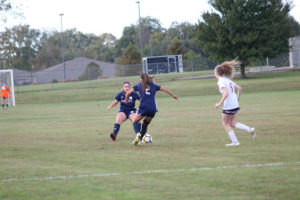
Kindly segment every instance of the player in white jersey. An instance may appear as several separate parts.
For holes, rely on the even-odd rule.
[[[236,121],[236,113],[240,110],[239,105],[239,101],[241,93],[242,88],[237,84],[231,80],[233,73],[233,68],[240,65],[240,61],[234,60],[225,62],[220,65],[216,66],[215,71],[215,76],[218,81],[219,90],[222,95],[220,102],[215,104],[216,108],[220,107],[224,103],[222,114],[222,120],[224,128],[228,134],[232,142],[229,144],[224,145],[227,146],[239,146],[240,144],[234,133],[233,128],[241,129],[246,131],[250,133],[254,139],[256,135],[255,129],[243,124]],[[237,94],[234,92],[237,88]]]

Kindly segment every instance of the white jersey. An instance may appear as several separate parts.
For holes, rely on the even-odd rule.
[[[239,107],[239,104],[237,96],[235,92],[235,86],[236,84],[230,79],[226,77],[220,77],[218,81],[218,85],[220,93],[223,94],[222,88],[224,88],[225,87],[228,92],[228,97],[225,99],[223,109],[225,110],[229,110],[234,109]]]

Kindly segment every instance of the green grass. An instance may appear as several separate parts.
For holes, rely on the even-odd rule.
[[[299,72],[287,72],[275,74],[264,74],[251,77],[247,80],[236,80],[243,88],[241,103],[241,110],[238,114],[238,121],[256,127],[259,136],[254,140],[248,133],[237,130],[236,133],[242,145],[236,148],[227,148],[223,145],[230,141],[221,124],[220,111],[214,108],[214,104],[220,99],[214,79],[205,79],[174,81],[163,81],[159,83],[179,94],[180,100],[176,101],[163,94],[159,94],[157,100],[159,111],[149,127],[149,132],[154,138],[153,144],[136,147],[130,144],[134,137],[132,125],[129,121],[123,124],[116,142],[112,142],[108,136],[112,128],[118,108],[106,112],[107,107],[121,86],[110,83],[106,86],[89,89],[74,89],[38,92],[17,93],[17,107],[6,111],[1,111],[0,130],[0,200],[55,199],[79,200],[88,199],[143,199],[147,200],[158,199],[293,199],[300,199],[300,166],[295,163],[300,161],[300,123],[300,89]],[[189,171],[189,169],[222,166],[242,166],[246,164],[259,164],[283,162],[285,164],[277,166],[251,167]],[[71,179],[37,180],[26,180],[26,178],[85,175],[102,173],[121,173],[117,175],[96,177],[91,176]],[[175,170],[178,169],[187,169],[183,171],[137,174],[132,173],[150,170]],[[2,181],[10,178],[25,179],[10,182]],[[113,82],[116,80],[104,80]]]

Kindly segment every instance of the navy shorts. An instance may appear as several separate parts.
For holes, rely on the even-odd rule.
[[[119,110],[119,112],[123,112],[126,116],[127,120],[131,114],[133,114],[137,113],[137,111],[134,107],[134,109],[127,111],[129,110]]]
[[[224,110],[223,108],[222,113],[224,114],[233,115],[237,113],[238,111],[239,110],[240,110],[239,106],[238,108],[228,110]]]
[[[138,111],[138,115],[145,117],[149,117],[153,118],[155,115],[157,111],[156,109],[155,111],[149,110],[151,111],[147,110],[139,109]]]

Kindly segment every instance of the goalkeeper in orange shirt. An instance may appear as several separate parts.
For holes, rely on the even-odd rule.
[[[5,107],[5,103],[6,104],[6,108],[7,110],[9,106],[8,99],[11,95],[10,89],[8,85],[7,86],[6,82],[3,82],[3,85],[1,87],[1,91],[2,107],[4,111]]]

